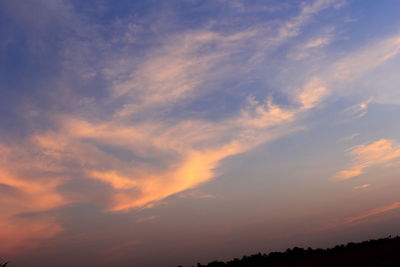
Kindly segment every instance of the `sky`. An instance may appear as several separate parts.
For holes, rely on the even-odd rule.
[[[0,2],[0,236],[0,258],[9,261],[13,267],[88,266],[187,266],[262,252],[278,251],[295,246],[327,247],[343,243],[400,234],[400,122],[400,55],[400,2],[396,0],[377,1],[373,0],[165,0],[119,0],[35,0],[19,1],[5,0]]]

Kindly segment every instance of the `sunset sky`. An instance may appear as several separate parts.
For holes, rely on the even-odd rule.
[[[216,260],[226,260],[260,252],[278,251],[295,246],[327,247],[340,243],[400,234],[400,0],[125,0],[2,0],[0,7],[0,259],[10,260],[12,267],[94,266],[141,267],[189,266]]]

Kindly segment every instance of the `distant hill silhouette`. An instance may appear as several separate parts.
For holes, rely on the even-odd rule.
[[[272,252],[268,254],[257,254],[249,256],[245,256],[241,259],[236,259],[226,262],[214,261],[204,265],[198,263],[196,267],[258,267],[309,266],[355,266],[396,266],[400,267],[400,237],[396,236],[374,240],[370,240],[358,243],[349,243],[346,245],[338,245],[332,248],[324,249],[306,249],[295,247],[284,252]]]

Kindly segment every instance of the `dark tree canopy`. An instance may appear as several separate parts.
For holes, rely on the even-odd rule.
[[[260,253],[249,256],[245,256],[240,259],[234,259],[228,262],[214,261],[205,265],[198,263],[196,267],[265,267],[304,266],[400,266],[400,236],[395,237],[391,237],[374,240],[370,240],[358,243],[351,242],[346,245],[338,245],[332,248],[324,249],[316,248],[318,249],[307,248],[307,249],[296,247],[288,249],[284,252],[272,252],[268,254],[262,254]]]

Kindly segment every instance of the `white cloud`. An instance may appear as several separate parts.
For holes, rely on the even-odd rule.
[[[348,56],[340,60],[334,64],[331,75],[334,80],[338,80],[345,81],[353,80],[363,75],[372,69],[377,67],[382,64],[398,55],[400,51],[400,36],[396,35],[380,40],[373,44],[368,45],[359,51],[352,53]]]
[[[360,103],[358,103],[346,109],[345,112],[347,112],[352,118],[357,119],[364,117],[368,112],[368,108],[371,103],[372,103],[373,99],[372,97],[367,100]]]
[[[360,136],[360,133],[354,133],[348,136],[346,136],[340,139],[340,141],[349,141],[353,140],[359,136]]]

